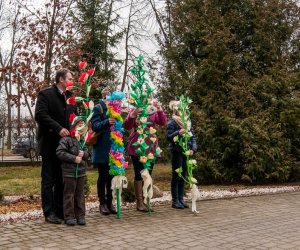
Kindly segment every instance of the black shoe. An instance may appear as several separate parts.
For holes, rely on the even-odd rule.
[[[172,208],[179,209],[184,209],[184,206],[178,201],[173,201],[172,204]]]
[[[77,224],[80,225],[86,225],[86,221],[85,218],[80,218],[78,219],[77,220]]]
[[[65,222],[65,224],[69,226],[73,226],[76,225],[77,222],[76,219],[66,219]]]
[[[102,205],[100,205],[99,208],[101,214],[104,215],[109,215],[110,213],[109,209],[108,209],[106,204]]]
[[[61,224],[62,222],[63,221],[59,219],[56,215],[52,214],[48,215],[50,216],[45,217],[45,221],[49,223],[56,224]]]
[[[179,203],[185,208],[189,208],[189,205],[184,202],[184,200],[179,200]]]
[[[107,206],[107,207],[111,214],[117,214],[116,208],[115,207],[112,203],[108,203]]]

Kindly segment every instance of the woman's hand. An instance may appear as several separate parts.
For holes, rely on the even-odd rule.
[[[109,124],[111,125],[115,124],[116,120],[115,118],[109,118]]]
[[[162,110],[161,103],[157,101],[154,101],[153,103],[154,107],[156,107],[158,111]]]
[[[185,133],[185,129],[180,129],[179,132],[180,135],[183,135]]]
[[[135,108],[133,112],[131,112],[130,117],[132,118],[136,118],[138,115],[142,110],[142,108],[136,108],[136,110]]]

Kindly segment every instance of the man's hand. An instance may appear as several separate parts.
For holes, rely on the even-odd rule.
[[[115,124],[116,120],[115,118],[109,118],[109,124],[111,125]]]
[[[80,150],[79,151],[78,157],[81,157],[82,158],[84,154],[84,151]]]
[[[190,154],[191,156],[195,153],[194,152],[193,150],[190,150]]]
[[[61,129],[61,131],[59,133],[59,134],[61,137],[65,137],[70,135],[69,131],[65,128]]]
[[[180,129],[179,132],[180,135],[183,135],[185,133],[185,129]]]
[[[75,163],[80,164],[82,160],[82,158],[78,156],[77,156],[75,160]]]

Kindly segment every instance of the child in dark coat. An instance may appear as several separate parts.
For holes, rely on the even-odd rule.
[[[64,137],[60,139],[59,145],[56,151],[57,157],[61,160],[62,164],[63,181],[64,185],[63,202],[65,224],[71,226],[76,224],[81,225],[86,225],[85,216],[85,207],[84,186],[87,164],[87,162],[89,155],[88,151],[86,147],[82,150],[80,146],[80,142],[84,133],[85,129],[85,124],[83,120],[76,116],[72,123],[71,131],[70,132],[71,136]]]
[[[181,173],[184,178],[186,177],[187,169],[187,162],[186,164],[187,159],[185,154],[183,153],[183,149],[173,140],[177,136],[181,136],[185,133],[192,133],[192,137],[190,139],[188,143],[190,154],[191,155],[195,153],[197,149],[196,137],[195,136],[190,121],[187,122],[188,130],[187,132],[183,127],[183,123],[180,112],[179,107],[179,101],[171,101],[169,106],[173,113],[172,118],[168,121],[167,126],[167,138],[170,143],[170,148],[172,159],[172,172],[171,187],[172,203],[172,207],[178,209],[188,208],[188,205],[184,202],[183,198],[184,192],[184,186],[185,184],[183,178],[179,177],[178,173],[175,171],[182,166],[182,173]]]

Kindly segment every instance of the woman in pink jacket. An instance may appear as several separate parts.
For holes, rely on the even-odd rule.
[[[136,201],[137,199],[137,211],[147,212],[147,206],[143,202],[143,197],[142,188],[143,186],[141,174],[140,172],[144,169],[143,164],[139,161],[139,156],[136,152],[137,147],[132,145],[137,141],[139,135],[137,132],[138,123],[137,119],[140,111],[139,109],[134,109],[129,112],[127,117],[125,120],[123,125],[126,130],[132,130],[129,139],[127,149],[127,154],[131,157],[134,168],[135,176],[134,182]],[[147,125],[147,130],[151,127],[155,128],[156,125],[165,126],[167,122],[167,118],[166,115],[158,102],[153,102],[153,105],[149,106],[149,110],[148,110],[150,114],[147,121],[151,123]],[[148,153],[152,153],[154,154],[158,145],[158,141],[157,140],[154,147],[150,149]],[[150,145],[150,140],[146,141],[147,144]],[[153,163],[150,167],[153,169]],[[150,176],[152,172],[150,169]]]

